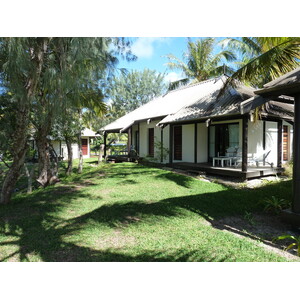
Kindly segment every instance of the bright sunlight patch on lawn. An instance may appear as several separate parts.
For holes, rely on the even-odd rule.
[[[223,217],[241,215],[248,212],[260,210],[259,199],[275,192],[278,197],[290,193],[290,182],[283,182],[253,190],[234,190],[215,183],[206,182],[160,169],[152,168],[132,163],[95,165],[96,159],[85,160],[84,174],[74,174],[70,177],[62,179],[61,183],[51,187],[34,191],[31,195],[16,194],[11,205],[1,207],[0,218],[0,261],[7,261],[286,261],[287,259],[265,249],[256,241],[238,236],[217,227],[215,221]]]

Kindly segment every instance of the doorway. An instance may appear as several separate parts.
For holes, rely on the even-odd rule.
[[[81,140],[82,144],[82,154],[84,155],[88,155],[88,141],[87,139],[83,139]]]
[[[211,125],[209,128],[209,155],[210,161],[213,157],[220,156],[225,156],[226,154],[226,150],[231,147],[239,147],[239,123],[229,123],[225,124],[221,124]]]

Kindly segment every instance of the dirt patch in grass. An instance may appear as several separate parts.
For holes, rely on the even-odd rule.
[[[85,180],[76,185],[78,187],[84,187],[98,185],[91,180]]]
[[[76,185],[74,186],[60,185],[58,186],[57,184],[56,188],[51,191],[51,194],[61,195],[62,194],[71,193],[79,191],[79,190],[81,187]]]
[[[133,216],[125,216],[125,218],[123,222],[122,221],[122,225],[127,226],[130,224],[138,222],[141,220],[139,217]]]
[[[134,237],[124,235],[121,230],[114,230],[114,231],[110,236],[98,239],[95,246],[97,250],[111,249],[111,248],[115,249],[119,249],[130,246],[134,245],[136,241]]]
[[[104,189],[99,191],[99,194],[103,196],[107,196],[112,192],[115,190],[111,188],[109,189]]]
[[[289,250],[289,252],[283,250],[292,242],[289,240],[283,240],[277,241],[273,239],[278,238],[276,237],[283,235],[290,235],[299,236],[300,232],[299,230],[293,228],[288,224],[282,222],[279,215],[257,214],[247,214],[243,217],[239,216],[233,217],[226,217],[221,219],[210,221],[212,226],[222,230],[225,230],[234,234],[239,237],[250,238],[259,242],[261,242],[261,246],[282,256],[291,259],[299,259],[294,249]]]

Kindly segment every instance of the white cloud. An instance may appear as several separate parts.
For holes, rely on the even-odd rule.
[[[153,56],[154,50],[154,43],[159,43],[168,42],[168,39],[164,38],[144,37],[140,37],[134,42],[131,48],[133,53],[139,58],[150,58]]]
[[[172,82],[185,78],[182,75],[175,72],[172,72],[168,73],[165,77],[165,81],[169,83]]]

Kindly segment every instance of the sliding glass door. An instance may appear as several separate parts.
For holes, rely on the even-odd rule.
[[[239,147],[239,123],[233,123],[229,124],[221,124],[211,125],[209,128],[209,158],[211,159],[212,157],[221,156],[225,156],[226,152],[227,149],[231,147]]]

